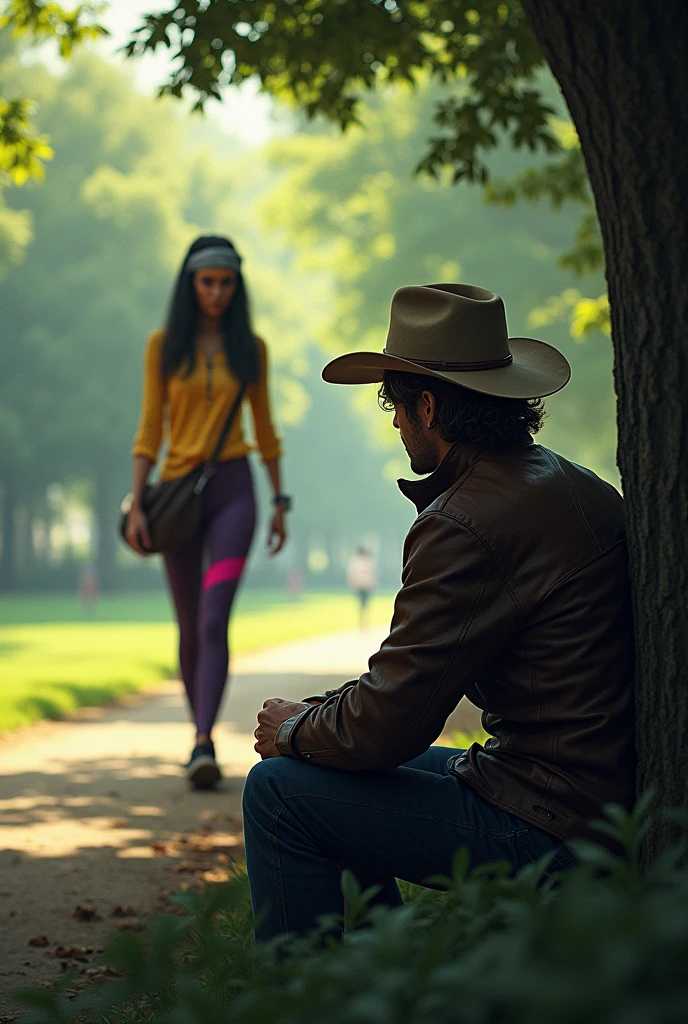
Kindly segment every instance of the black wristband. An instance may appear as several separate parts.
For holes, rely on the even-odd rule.
[[[280,507],[284,509],[284,511],[290,511],[292,507],[292,500],[291,496],[286,495],[282,494],[276,494],[273,499],[273,503],[276,507]]]

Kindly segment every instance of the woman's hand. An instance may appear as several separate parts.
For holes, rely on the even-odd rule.
[[[147,519],[141,509],[136,507],[132,507],[127,518],[126,539],[129,545],[139,554],[145,556],[150,553],[151,541]]]
[[[280,505],[276,506],[271,520],[268,539],[267,543],[270,556],[276,555],[283,547],[287,539],[287,535],[284,518],[285,516],[285,509]]]

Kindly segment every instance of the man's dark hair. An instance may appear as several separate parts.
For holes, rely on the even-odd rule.
[[[386,411],[393,411],[394,406],[402,406],[410,419],[418,423],[417,404],[424,390],[434,394],[437,406],[437,423],[441,438],[448,443],[473,442],[485,446],[506,447],[525,442],[542,428],[545,413],[542,399],[511,399],[482,394],[428,375],[386,370],[378,395],[379,405]]]

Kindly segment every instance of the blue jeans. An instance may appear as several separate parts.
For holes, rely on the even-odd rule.
[[[560,840],[485,800],[446,769],[447,760],[459,750],[434,746],[405,765],[390,771],[344,772],[285,757],[270,758],[254,766],[246,780],[243,801],[247,867],[254,912],[257,918],[256,941],[265,941],[287,933],[308,934],[322,915],[343,914],[341,874],[346,867],[353,872],[363,890],[375,884],[382,888],[373,902],[396,906],[402,903],[396,877],[422,885],[432,875],[451,876],[454,856],[462,845],[469,849],[472,866],[503,859],[517,869],[556,849],[560,868],[573,862]]]

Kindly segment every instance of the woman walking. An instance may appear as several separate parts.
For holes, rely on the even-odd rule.
[[[126,541],[142,555],[151,543],[141,499],[152,467],[156,462],[166,423],[167,455],[160,474],[162,480],[178,479],[209,459],[242,386],[252,411],[256,440],[271,483],[274,507],[267,541],[271,555],[282,549],[286,538],[284,518],[291,500],[281,493],[280,442],[273,427],[268,396],[268,366],[264,342],[253,334],[240,256],[227,238],[200,237],[187,252],[174,289],[166,328],[152,333],[147,344],[141,419],[134,443],[133,501],[127,524]],[[211,788],[221,777],[211,736],[228,675],[228,626],[230,613],[254,533],[256,511],[247,445],[239,410],[220,453],[216,469],[203,492],[203,512],[199,529],[182,548],[164,554],[164,563],[179,625],[179,658],[184,685],[196,729],[196,741],[186,770],[189,781],[197,788]]]

